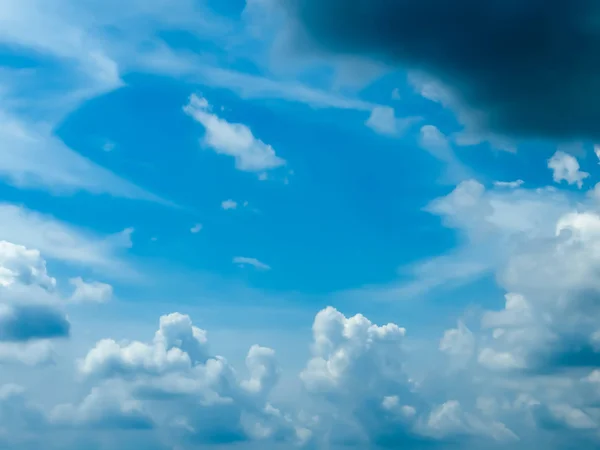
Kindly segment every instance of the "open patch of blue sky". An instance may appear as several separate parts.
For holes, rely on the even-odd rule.
[[[437,0],[425,1],[436,13],[426,18],[415,5],[307,0],[137,0],[129,1],[7,0],[0,10],[0,366],[0,449],[54,448],[261,449],[510,448],[597,448],[600,424],[600,327],[598,305],[600,254],[600,174],[594,114],[579,86],[594,92],[593,66],[568,60],[559,72],[550,70],[565,50],[545,31],[559,26],[565,43],[589,29],[580,12],[597,13],[597,7],[581,0],[572,9],[530,0],[521,8],[477,5],[467,0],[450,7]],[[507,45],[498,16],[515,25],[515,36],[536,37],[519,47]],[[445,17],[459,17],[473,39],[466,43]],[[533,79],[547,72],[541,85],[552,89],[552,110]],[[524,16],[533,24],[531,36],[519,31]],[[529,104],[521,87],[531,87]]]

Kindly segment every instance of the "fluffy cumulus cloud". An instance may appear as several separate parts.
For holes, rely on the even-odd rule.
[[[394,323],[378,326],[360,314],[353,317],[346,317],[334,308],[328,308],[317,314],[313,326],[312,357],[299,376],[314,403],[312,407],[319,411],[319,422],[313,426],[327,439],[321,445],[350,445],[357,448],[368,446],[379,448],[446,448],[458,438],[463,440],[465,445],[497,445],[518,440],[517,436],[502,423],[492,418],[481,418],[473,411],[467,411],[459,401],[452,399],[450,391],[439,403],[428,398],[427,389],[423,389],[419,382],[411,378],[407,371],[408,354],[405,344],[407,331]]]
[[[56,291],[56,279],[47,274],[46,263],[38,251],[5,241],[0,241],[0,364],[16,364],[30,366],[46,365],[53,362],[55,354],[52,340],[68,338],[70,332],[70,325],[63,308],[63,301]]]
[[[6,391],[6,399],[0,395],[0,413],[5,405],[18,400],[27,416],[21,425],[20,436],[35,433],[85,431],[93,439],[94,433],[110,435],[113,443],[125,433],[136,433],[137,442],[153,442],[156,449],[238,445],[242,448],[365,448],[446,448],[458,439],[470,445],[498,445],[513,443],[519,439],[498,417],[481,415],[471,406],[467,407],[449,395],[444,398],[432,400],[418,382],[407,374],[406,330],[396,324],[376,325],[361,314],[348,317],[331,307],[319,312],[314,319],[310,358],[298,375],[304,393],[281,404],[272,395],[282,375],[273,349],[252,344],[247,354],[244,371],[240,372],[224,358],[210,353],[207,332],[194,326],[189,316],[177,313],[160,317],[158,330],[149,342],[101,340],[77,362],[79,381],[90,390],[78,401],[43,408],[25,400],[25,391],[18,386],[6,385],[0,391]]]
[[[594,367],[600,364],[600,353],[594,337],[600,328],[597,312],[598,286],[595,274],[599,266],[598,253],[600,216],[595,212],[567,213],[556,222],[555,236],[531,244],[510,256],[499,272],[501,285],[508,290],[504,309],[497,312],[487,312],[482,319],[482,326],[493,331],[494,344],[485,349],[484,362],[502,368],[524,368],[532,370],[555,370],[565,367]],[[533,263],[543,260],[544,264]]]
[[[37,250],[32,250],[2,240],[0,244],[0,272],[1,276],[0,293],[0,342],[4,343],[3,352],[5,357],[28,360],[26,356],[20,358],[16,347],[10,344],[23,344],[42,340],[67,337],[70,330],[70,325],[61,306],[60,300],[54,293],[56,280],[48,275],[46,269],[46,264]],[[26,352],[32,348],[22,345],[20,349]]]
[[[438,353],[430,355],[437,370],[420,377],[412,377],[410,331],[396,324],[377,325],[361,314],[349,317],[329,306],[314,316],[309,358],[298,376],[302,393],[286,393],[286,402],[274,395],[282,376],[274,350],[257,345],[250,346],[242,372],[224,358],[211,353],[207,332],[193,325],[191,317],[178,313],[162,316],[153,338],[148,341],[102,339],[77,361],[78,379],[85,393],[79,400],[43,407],[27,400],[27,393],[16,384],[0,387],[0,418],[8,410],[20,441],[11,441],[11,448],[25,448],[38,442],[35,437],[60,432],[86,436],[86,445],[97,445],[97,439],[127,448],[127,435],[153,449],[189,449],[201,446],[254,448],[310,448],[314,449],[373,448],[444,449],[458,447],[468,449],[491,448],[502,449],[527,448],[536,443],[552,449],[567,449],[572,444],[597,445],[600,418],[596,406],[600,392],[598,370],[552,373],[529,364],[538,361],[518,352],[524,344],[535,350],[540,342],[522,337],[537,327],[531,323],[543,321],[543,312],[525,313],[526,301],[523,295],[508,293],[504,310],[483,312],[480,329],[472,331],[463,323],[443,334]]]
[[[526,190],[521,188],[488,190],[477,183],[469,182],[459,186],[449,195],[434,202],[431,209],[444,217],[448,224],[460,229],[468,238],[464,246],[483,246],[496,257],[490,260],[490,269],[496,276],[499,286],[505,293],[501,305],[484,309],[470,329],[463,323],[445,333],[439,347],[466,383],[464,395],[471,398],[485,415],[501,418],[505,424],[523,440],[540,443],[550,439],[554,448],[568,448],[568,439],[582,448],[597,446],[600,423],[597,407],[598,395],[597,368],[600,364],[598,298],[599,288],[597,274],[600,267],[598,257],[600,213],[595,202],[588,196],[574,196],[570,198],[551,189]],[[501,242],[500,246],[486,244],[489,240]],[[525,204],[530,215],[523,215]],[[530,222],[535,218],[543,223]]]
[[[596,24],[590,18],[598,16],[600,6],[592,0],[559,1],[527,0],[519,2],[464,0],[453,2],[442,0],[429,0],[418,2],[377,0],[368,2],[337,0],[278,0],[290,13],[292,26],[296,28],[296,40],[306,46],[306,41],[334,53],[366,56],[431,74],[448,86],[454,96],[472,112],[471,118],[479,127],[509,134],[567,137],[597,137],[600,132],[597,124],[600,119],[594,100],[600,84],[594,75],[598,66],[599,32]]]
[[[280,377],[274,350],[256,345],[250,347],[246,360],[247,376],[240,375],[225,358],[211,355],[208,346],[207,333],[192,324],[190,317],[177,313],[160,317],[159,328],[150,342],[119,342],[109,339],[101,340],[79,361],[78,369],[81,376],[94,383],[91,393],[79,404],[58,405],[50,414],[54,421],[78,426],[102,423],[116,427],[160,429],[166,445],[179,445],[183,448],[192,448],[198,445],[223,444],[252,441],[302,443],[310,437],[310,431],[296,424],[290,414],[285,414],[268,402],[268,396]]]
[[[235,165],[238,170],[252,172],[260,172],[280,167],[286,164],[285,160],[277,156],[273,147],[256,138],[249,127],[243,124],[231,123],[214,113],[211,106],[205,98],[192,95],[188,103],[184,108],[185,113],[192,117],[205,128],[204,144],[219,154],[227,155],[233,157],[235,161]]]
[[[104,302],[112,297],[112,286],[95,281],[85,282],[80,278],[74,278],[70,280],[75,289],[70,296],[63,295],[58,288],[57,280],[48,274],[46,263],[39,250],[29,248],[6,241],[0,241],[0,364],[19,364],[29,366],[47,365],[53,362],[56,355],[53,342],[65,340],[71,336],[71,324],[67,316],[65,308],[71,302]]]
[[[394,324],[377,326],[361,315],[348,318],[334,308],[328,308],[317,314],[313,326],[312,358],[308,362],[300,377],[306,390],[314,399],[324,403],[322,410],[327,411],[326,405],[333,408],[330,412],[322,413],[318,425],[334,445],[341,445],[345,440],[360,446],[374,441],[386,440],[397,444],[415,439],[413,430],[415,423],[415,406],[420,406],[415,398],[412,384],[402,367],[404,361],[403,344],[406,330]]]
[[[442,215],[448,224],[461,230],[468,239],[463,252],[457,258],[465,257],[472,247],[484,247],[489,255],[469,254],[487,260],[490,270],[496,273],[499,286],[506,290],[503,308],[498,311],[488,311],[482,316],[481,325],[484,330],[489,330],[491,339],[479,355],[479,362],[489,368],[501,370],[521,369],[545,371],[567,366],[592,367],[600,362],[593,343],[595,333],[600,327],[595,310],[598,286],[595,274],[599,264],[597,251],[600,226],[599,212],[593,202],[581,203],[551,189],[526,190],[522,189],[488,191],[479,183],[471,181],[460,184],[450,195],[432,202],[430,211]]]
[[[591,175],[589,173],[581,171],[579,163],[575,157],[561,151],[557,151],[548,161],[548,167],[553,171],[553,180],[558,183],[564,181],[571,185],[575,184],[580,190],[583,186],[583,181]]]

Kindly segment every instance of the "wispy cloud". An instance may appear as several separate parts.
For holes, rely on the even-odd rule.
[[[123,258],[124,251],[132,246],[131,237],[133,229],[127,229],[113,235],[103,236],[82,229],[66,223],[47,215],[36,212],[14,204],[0,203],[0,237],[16,244],[39,250],[44,258],[58,260],[72,265],[88,267],[92,269],[109,275],[129,277],[135,275],[135,271]]]
[[[494,182],[494,186],[500,188],[516,188],[521,187],[524,183],[524,181],[519,179],[520,180],[510,181],[509,182],[503,181],[496,181]]]
[[[233,257],[233,263],[238,265],[242,267],[248,265],[260,270],[271,270],[271,267],[255,258],[243,257]]]
[[[314,108],[328,108],[363,111],[369,112],[381,105],[311,87],[300,83],[274,79],[230,70],[217,67],[204,66],[199,68],[198,76],[208,85],[230,89],[243,98],[271,98],[306,104]]]
[[[164,202],[157,196],[150,193],[93,162],[67,147],[61,140],[52,135],[50,131],[30,123],[23,122],[8,114],[0,112],[0,177],[9,183],[20,188],[45,189],[57,194],[68,193],[78,190],[83,190],[96,194],[105,193],[126,198]]]
[[[124,86],[122,78],[122,62],[127,59],[128,49],[150,32],[144,29],[157,18],[191,27],[195,15],[191,4],[166,7],[162,0],[152,0],[148,2],[131,2],[116,9],[107,9],[108,2],[85,2],[76,4],[63,0],[58,0],[50,7],[43,0],[26,0],[5,6],[0,15],[0,43],[16,53],[21,51],[53,60],[54,64],[34,66],[33,70],[7,67],[0,71],[0,99],[3,105],[0,114],[0,177],[17,187],[49,190],[57,194],[80,190],[129,198],[162,201],[158,198],[68,148],[54,133],[56,126],[85,101]],[[119,29],[127,22],[126,39],[117,40],[105,34],[108,28]]]
[[[445,173],[442,181],[447,182],[452,184],[457,183],[469,177],[470,173],[469,169],[460,161],[453,150],[448,138],[436,127],[432,125],[425,125],[420,129],[419,142],[420,146],[438,160],[446,164]]]

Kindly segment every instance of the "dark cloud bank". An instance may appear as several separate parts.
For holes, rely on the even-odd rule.
[[[365,55],[415,69],[421,69],[436,77],[453,89],[463,103],[481,113],[483,126],[497,132],[512,135],[563,138],[599,138],[600,132],[600,0],[278,0],[285,3],[302,33],[296,34],[330,52]]]

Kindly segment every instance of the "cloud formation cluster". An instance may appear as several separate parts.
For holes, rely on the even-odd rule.
[[[194,326],[189,316],[177,313],[162,316],[153,339],[147,342],[135,341],[120,342],[110,339],[101,340],[76,363],[79,381],[89,386],[90,392],[80,402],[59,404],[47,410],[26,401],[26,391],[15,385],[2,388],[8,392],[3,404],[18,398],[27,414],[35,415],[36,421],[24,421],[21,426],[23,433],[85,430],[112,430],[116,437],[129,432],[142,433],[140,442],[152,441],[161,443],[160,448],[194,448],[199,445],[256,445],[263,448],[275,448],[280,444],[303,448],[337,448],[344,445],[389,448],[402,445],[418,448],[442,446],[463,435],[478,442],[516,441],[515,435],[502,424],[490,419],[481,419],[466,411],[457,400],[449,400],[436,404],[429,401],[414,380],[407,375],[404,365],[406,361],[404,345],[406,330],[392,323],[380,327],[361,315],[347,317],[330,306],[318,313],[313,324],[312,356],[298,376],[306,399],[295,398],[296,407],[284,408],[273,403],[270,397],[279,380],[281,374],[273,349],[252,345],[247,353],[245,373],[239,373],[224,357],[211,355],[206,332]]]
[[[414,364],[411,330],[394,323],[379,325],[360,314],[349,317],[331,306],[318,312],[313,320],[310,356],[301,369],[288,374],[298,385],[283,402],[281,394],[283,373],[273,349],[250,343],[243,368],[212,352],[207,333],[193,324],[191,317],[177,312],[161,316],[154,336],[118,340],[110,336],[83,350],[75,364],[76,390],[58,402],[33,402],[24,388],[11,383],[0,388],[0,418],[16,430],[11,436],[0,435],[0,446],[19,450],[34,447],[48,436],[58,436],[55,448],[129,448],[136,445],[154,449],[189,449],[200,446],[278,449],[294,446],[319,449],[364,448],[436,449],[529,448],[533,445],[562,450],[575,443],[583,448],[597,446],[600,434],[600,322],[598,274],[600,270],[600,208],[595,189],[558,191],[555,187],[528,189],[521,183],[496,183],[493,188],[471,179],[462,182],[447,195],[434,200],[425,210],[440,217],[445,226],[457,230],[462,243],[454,253],[430,261],[414,272],[426,278],[424,285],[435,285],[434,275],[445,282],[466,273],[468,278],[486,273],[494,274],[502,294],[487,301],[475,318],[439,333],[439,348],[427,356],[431,362],[426,369]],[[71,287],[65,296],[60,281],[49,275],[40,251],[5,241],[0,242],[0,363],[34,366],[54,362],[56,340],[67,340],[73,333],[66,311],[75,304],[104,303],[113,297],[112,286],[78,277],[69,279]],[[43,245],[50,256],[72,262],[87,249],[105,250],[130,245],[130,230],[89,246],[89,236],[78,233],[72,247]],[[577,159],[557,154],[549,167],[556,182],[576,183],[583,180]],[[432,144],[440,141],[435,129],[427,128],[422,133]],[[235,263],[267,268],[251,258],[236,258]],[[7,217],[18,217],[21,210],[6,206]],[[64,230],[52,221],[50,229]],[[94,268],[95,258],[85,262]],[[36,221],[42,230],[46,221]]]
[[[212,352],[207,332],[195,326],[189,316],[176,312],[159,317],[158,329],[149,340],[101,339],[75,362],[75,377],[85,395],[72,401],[46,406],[32,402],[24,388],[11,383],[0,388],[0,416],[14,425],[14,435],[2,438],[10,448],[27,449],[43,436],[60,436],[56,448],[74,448],[84,444],[103,448],[108,435],[111,448],[127,448],[134,443],[154,449],[238,446],[242,448],[409,448],[527,448],[535,442],[556,450],[568,448],[566,439],[584,445],[598,444],[600,381],[598,369],[600,315],[595,313],[599,285],[593,276],[600,264],[600,213],[590,199],[585,212],[560,212],[552,223],[538,230],[524,218],[520,226],[500,220],[494,211],[520,211],[520,202],[537,203],[545,219],[551,214],[543,208],[562,204],[545,202],[550,191],[497,188],[490,191],[475,181],[466,181],[429,208],[472,237],[495,240],[502,235],[506,244],[528,238],[499,258],[494,268],[506,293],[504,307],[483,309],[476,325],[462,323],[440,335],[439,351],[429,355],[434,368],[423,377],[411,359],[410,331],[394,323],[378,325],[361,314],[349,317],[331,306],[320,311],[314,318],[309,358],[297,375],[301,395],[290,394],[286,403],[274,394],[283,375],[274,350],[256,344],[249,347],[243,370]],[[5,242],[1,244],[2,289],[1,356],[23,349],[22,363],[36,351],[24,346],[69,337],[69,325],[63,307],[71,298],[59,299],[56,279],[49,276],[39,252]],[[103,285],[75,280],[72,297],[85,294],[97,302]]]

